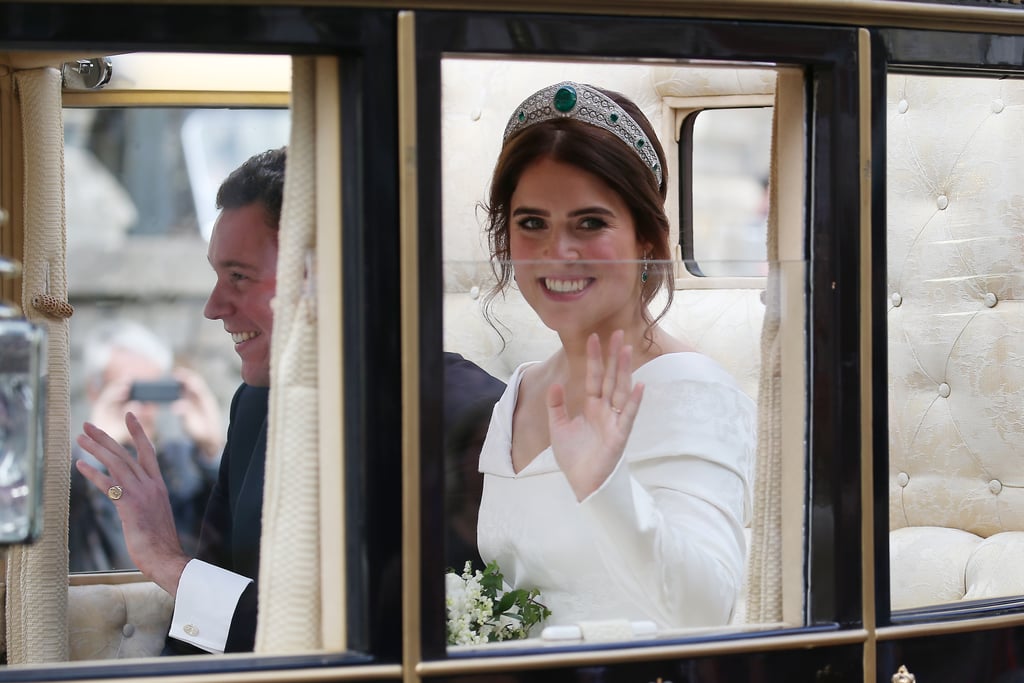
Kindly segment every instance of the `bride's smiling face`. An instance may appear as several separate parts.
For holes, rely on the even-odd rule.
[[[620,196],[596,176],[572,165],[544,158],[529,166],[520,177],[509,203],[509,246],[517,283],[524,297],[546,325],[559,332],[602,332],[627,327],[640,318],[640,261],[645,249],[637,241],[634,221],[627,205]]]

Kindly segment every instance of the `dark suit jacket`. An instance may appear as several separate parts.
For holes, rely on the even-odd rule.
[[[257,587],[265,462],[269,389],[242,384],[232,399],[227,440],[220,464],[219,475],[208,502],[199,541],[198,559],[253,579],[252,583],[243,592],[233,617],[225,648],[226,652],[252,651],[254,644],[257,608]],[[168,637],[164,654],[193,654],[203,652],[188,644]]]

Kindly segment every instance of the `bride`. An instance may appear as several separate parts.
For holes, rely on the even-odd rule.
[[[605,620],[654,622],[660,629],[727,624],[742,586],[746,555],[743,530],[749,510],[749,477],[755,442],[755,406],[726,371],[711,359],[692,350],[657,325],[672,301],[673,282],[668,220],[664,211],[666,176],[664,153],[648,120],[634,103],[620,94],[566,81],[537,91],[512,112],[492,179],[487,212],[491,257],[498,281],[488,300],[494,300],[513,282],[544,324],[558,333],[562,346],[549,358],[517,367],[493,413],[479,462],[485,481],[476,534],[483,561],[496,561],[513,588],[537,588],[552,614],[547,624],[579,624]],[[668,301],[656,315],[650,309],[659,293]]]

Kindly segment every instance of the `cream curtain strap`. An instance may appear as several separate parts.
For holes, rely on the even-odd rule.
[[[315,283],[315,58],[293,58],[291,129],[279,241],[279,253],[272,343],[269,421],[260,564],[259,617],[255,647],[258,653],[295,653],[320,649],[322,644],[319,509],[317,320]]]
[[[22,307],[31,321],[48,329],[48,368],[44,442],[46,448],[45,459],[43,534],[32,546],[13,548],[8,555],[7,588],[7,623],[8,663],[21,664],[66,661],[69,652],[67,627],[68,515],[70,477],[69,362],[69,321],[41,316],[30,303],[35,296],[47,294],[62,303],[67,301],[65,206],[61,77],[57,68],[41,68],[14,73],[16,103],[20,111],[24,174],[23,182],[24,236]]]
[[[769,212],[767,223],[767,256],[769,264],[765,296],[766,309],[763,320],[761,343],[761,369],[758,394],[758,441],[755,470],[753,515],[748,563],[746,617],[747,623],[774,623],[783,621],[782,532],[782,398],[781,369],[782,365],[780,324],[781,320],[780,264],[776,141],[779,135],[778,94],[777,90],[772,126]]]

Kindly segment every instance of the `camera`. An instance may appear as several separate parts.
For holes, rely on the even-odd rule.
[[[173,379],[151,381],[137,381],[132,384],[129,395],[129,400],[144,402],[172,402],[180,398],[181,388],[180,383]]]

